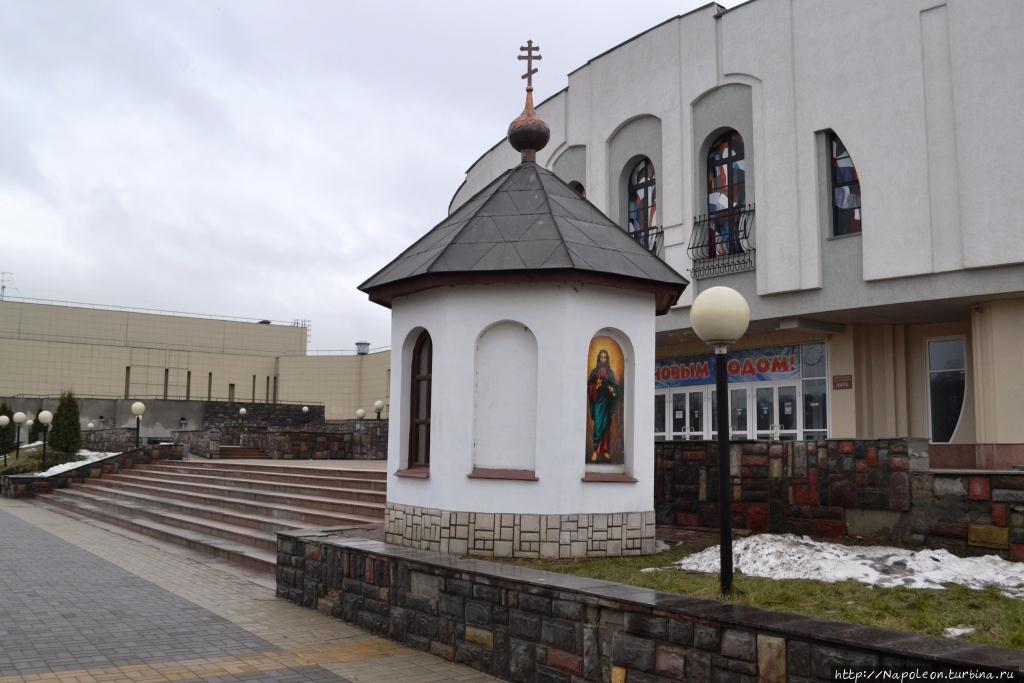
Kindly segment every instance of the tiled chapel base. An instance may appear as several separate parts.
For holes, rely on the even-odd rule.
[[[480,557],[575,558],[649,554],[655,551],[655,515],[653,511],[626,513],[598,513],[555,515],[480,513],[436,509],[388,502],[386,508],[385,541],[389,543],[455,555],[467,555]]]

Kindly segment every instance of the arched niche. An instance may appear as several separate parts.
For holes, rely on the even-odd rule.
[[[587,348],[586,407],[586,440],[583,452],[587,471],[622,473],[630,472],[632,465],[632,449],[634,434],[633,414],[635,410],[635,365],[632,345],[627,335],[617,329],[603,328],[591,337]]]
[[[660,172],[663,167],[661,119],[652,115],[641,115],[625,122],[616,129],[608,139],[608,184],[609,198],[607,214],[625,228],[628,218],[627,196],[629,176],[638,162],[645,157],[650,160],[656,172]]]
[[[503,321],[489,326],[481,332],[476,341],[475,358],[473,418],[473,470],[513,470],[534,471],[536,458],[538,363],[538,345],[533,332],[520,322]]]

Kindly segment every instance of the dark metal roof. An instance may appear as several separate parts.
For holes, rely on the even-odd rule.
[[[505,172],[359,287],[375,301],[389,306],[391,297],[385,293],[404,281],[403,292],[416,291],[412,281],[422,277],[425,284],[438,282],[438,276],[480,274],[571,271],[649,283],[662,291],[675,290],[674,301],[689,282],[685,278],[634,240],[620,227],[551,172],[533,163],[525,162]]]

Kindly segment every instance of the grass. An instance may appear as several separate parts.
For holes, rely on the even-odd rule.
[[[777,580],[737,575],[734,579],[733,594],[728,601],[737,604],[889,629],[941,636],[945,628],[963,625],[974,626],[975,632],[959,639],[1009,648],[1024,649],[1024,602],[1006,597],[994,589],[978,591],[952,585],[944,590],[875,587],[852,581],[830,583],[808,580]],[[640,557],[606,558],[574,561],[544,560],[520,561],[522,565],[555,572],[601,579],[694,597],[719,600],[718,574],[701,574],[671,569],[641,574],[641,568],[664,567],[701,548],[683,543],[656,555]]]

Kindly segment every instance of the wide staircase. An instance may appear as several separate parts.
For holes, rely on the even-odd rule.
[[[162,461],[92,479],[35,499],[44,504],[54,505],[70,513],[111,524],[208,553],[261,570],[273,572],[276,566],[276,531],[317,527],[349,527],[355,535],[376,536],[383,521],[386,496],[386,472],[379,470],[322,468],[233,462]]]

